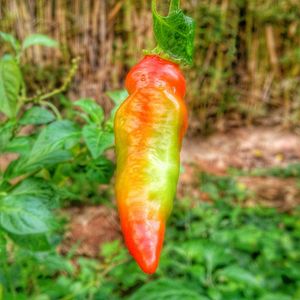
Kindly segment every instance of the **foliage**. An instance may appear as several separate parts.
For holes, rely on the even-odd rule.
[[[61,232],[58,218],[53,214],[59,207],[60,200],[66,199],[82,201],[93,198],[99,197],[96,186],[102,183],[108,183],[113,174],[114,166],[113,162],[105,157],[105,151],[113,146],[113,115],[106,119],[102,109],[93,99],[81,99],[73,103],[69,102],[65,114],[69,118],[63,118],[57,107],[49,99],[55,100],[63,90],[71,79],[72,75],[68,74],[62,88],[43,93],[38,93],[32,96],[27,95],[25,82],[22,75],[22,55],[30,46],[39,45],[50,47],[58,47],[57,42],[43,35],[35,34],[27,37],[22,43],[11,35],[1,32],[1,38],[12,45],[16,55],[5,55],[0,60],[0,108],[3,114],[0,129],[0,155],[14,153],[15,157],[6,168],[0,172],[0,222],[1,234],[4,242],[8,238],[21,247],[36,251],[51,250],[59,241],[57,233]],[[73,66],[70,72],[74,73],[75,68]]]
[[[288,178],[292,177],[299,178],[300,176],[300,164],[298,163],[294,163],[288,165],[284,167],[261,168],[257,168],[250,170],[246,171],[242,171],[234,169],[233,169],[229,172],[234,175],[246,175],[255,176],[266,177],[270,176],[282,178]]]
[[[296,210],[291,214],[278,212],[269,208],[244,208],[236,203],[241,191],[229,179],[215,178],[206,175],[201,177],[201,183],[206,193],[215,198],[216,203],[192,202],[186,198],[177,201],[170,221],[168,225],[166,240],[158,271],[154,276],[147,276],[140,271],[134,261],[129,257],[125,248],[117,241],[104,245],[101,252],[103,260],[97,260],[78,257],[74,266],[72,256],[63,257],[53,252],[32,252],[18,248],[13,265],[6,264],[1,273],[0,281],[4,286],[7,299],[14,293],[19,296],[23,295],[32,299],[143,299],[147,300],[162,299],[221,300],[225,299],[248,300],[258,299],[263,300],[271,299],[290,300],[298,299],[300,295],[300,254],[298,248],[300,240],[300,226],[299,222],[300,210]],[[226,202],[222,201],[223,188],[228,196]],[[19,274],[9,287],[9,278],[13,278],[14,274]],[[24,272],[18,273],[21,268]],[[208,192],[207,185],[211,187]]]

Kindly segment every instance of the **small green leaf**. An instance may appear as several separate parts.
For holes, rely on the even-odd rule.
[[[76,125],[76,124],[70,121],[66,120],[58,121],[51,124],[45,128],[43,130],[36,141],[32,150],[34,154],[35,153],[48,146],[51,146],[51,148],[59,148],[63,147],[69,149],[77,143],[80,136],[80,131]]]
[[[27,173],[37,171],[37,170],[69,160],[72,156],[69,150],[78,143],[80,136],[80,131],[75,125],[75,124],[69,121],[57,121],[44,128],[38,137],[31,150],[27,155],[22,156],[17,160],[12,162],[7,169],[4,176],[8,179]]]
[[[242,268],[237,265],[231,265],[223,269],[218,272],[219,276],[225,277],[228,280],[244,284],[245,286],[258,287],[262,284],[261,283],[259,279],[251,273],[248,271]]]
[[[156,1],[152,0],[153,27],[155,38],[157,42],[158,46],[153,52],[165,54],[172,60],[186,64],[191,65],[193,60],[194,46],[195,27],[195,23],[193,19],[185,15],[179,6],[179,0],[172,0],[171,3],[169,13],[167,16],[162,16],[157,12],[156,5]]]
[[[128,93],[127,90],[124,89],[120,90],[110,91],[106,92],[106,95],[110,97],[116,106],[118,106],[128,97]]]
[[[292,296],[280,293],[280,292],[276,293],[268,293],[259,298],[259,300],[292,300],[297,298],[292,298]]]
[[[55,117],[53,113],[44,108],[35,106],[31,108],[25,112],[20,120],[20,124],[23,125],[29,125],[29,124],[33,125],[37,125],[46,124],[51,122],[55,120]]]
[[[6,152],[5,150],[9,142],[13,135],[13,133],[15,126],[15,122],[10,120],[4,124],[1,125],[0,130],[0,153],[2,152]]]
[[[0,226],[6,231],[10,233],[18,235],[37,234],[43,234],[49,232],[53,230],[55,224],[54,219],[49,209],[45,203],[45,199],[34,193],[22,193],[13,193],[1,199],[0,200]],[[48,198],[47,201],[51,201]]]
[[[21,197],[28,196],[33,196],[38,198],[45,204],[47,208],[54,208],[58,207],[58,202],[59,198],[57,193],[54,189],[49,183],[42,179],[38,178],[30,178],[23,181],[17,186],[14,189],[10,194],[11,195],[15,197],[18,196],[23,196]]]
[[[7,143],[3,149],[3,152],[10,153],[18,153],[22,155],[24,155],[28,153],[32,147],[33,139],[31,136],[19,136],[12,139],[12,140]]]
[[[87,165],[87,169],[86,178],[91,182],[96,182],[102,184],[108,184],[110,181],[113,175],[115,167],[112,161],[107,159],[103,156],[101,156],[94,160],[89,164]]]
[[[74,104],[75,106],[79,106],[88,116],[90,120],[94,123],[101,124],[104,119],[104,113],[102,107],[97,104],[95,100],[87,98],[88,99],[81,99],[75,102]]]
[[[31,46],[37,45],[41,45],[47,47],[59,48],[57,47],[59,46],[58,42],[45,35],[41,34],[32,34],[28,36],[27,36],[23,42],[22,47],[24,49],[25,49]]]
[[[123,89],[122,90],[118,90],[112,91],[107,92],[106,95],[110,97],[114,103],[115,105],[110,114],[110,117],[106,124],[107,126],[108,127],[113,128],[114,123],[114,119],[116,112],[120,106],[126,99],[128,97],[128,93],[127,90]]]
[[[6,42],[10,43],[10,44],[17,53],[20,49],[20,43],[13,35],[6,33],[0,31],[0,37]]]
[[[10,118],[12,118],[16,116],[18,109],[18,100],[21,87],[22,83],[22,78],[21,73],[19,67],[16,62],[12,59],[1,59],[0,62],[0,111]]]
[[[50,233],[34,234],[25,234],[27,235],[21,234],[16,234],[9,232],[8,231],[8,236],[17,244],[21,247],[25,248],[31,251],[45,251],[50,250],[53,246],[54,244],[51,238],[52,235]]]
[[[83,127],[83,129],[82,133],[86,144],[92,155],[94,159],[100,156],[104,151],[113,146],[114,142],[114,136],[112,132],[108,131],[104,131],[98,127],[94,125],[87,125]]]

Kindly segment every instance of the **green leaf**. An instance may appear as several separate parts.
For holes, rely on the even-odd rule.
[[[114,142],[114,136],[112,132],[108,131],[104,131],[95,125],[91,124],[92,125],[87,125],[83,127],[82,133],[86,144],[91,153],[92,157],[95,159],[101,155],[104,151],[113,146]]]
[[[113,128],[114,124],[114,119],[116,112],[122,103],[125,101],[128,96],[128,94],[127,90],[123,89],[122,90],[118,90],[112,91],[107,92],[106,95],[110,97],[114,103],[115,105],[115,106],[111,112],[110,117],[106,124],[107,126],[108,127]]]
[[[124,89],[120,90],[110,91],[106,92],[106,95],[110,97],[116,106],[118,106],[128,97],[128,93],[127,90]]]
[[[265,295],[259,298],[259,300],[292,300],[297,298],[293,298],[289,295],[283,294],[279,292],[280,293],[268,293]]]
[[[31,152],[34,153],[40,152],[40,150],[43,150],[49,146],[53,149],[64,148],[69,149],[73,147],[78,141],[80,137],[80,131],[76,124],[70,121],[66,120],[57,121],[44,128],[38,137]]]
[[[31,181],[35,187],[30,187],[29,182],[24,182],[9,195],[1,199],[0,200],[0,226],[6,231],[12,234],[18,235],[39,234],[44,234],[53,230],[55,225],[54,219],[47,203],[50,202],[49,194],[41,187],[38,184]],[[42,194],[35,192],[34,188],[45,191]]]
[[[6,144],[4,148],[3,147],[3,152],[12,153],[18,153],[22,155],[28,154],[32,146],[33,140],[34,139],[30,136],[20,136],[14,138]]]
[[[18,109],[18,100],[21,87],[22,83],[22,78],[21,73],[19,67],[16,62],[12,59],[1,59],[0,62],[0,111],[4,113],[7,117],[12,118],[16,116]]]
[[[49,208],[57,208],[58,206],[58,194],[50,184],[42,179],[38,178],[30,178],[23,181],[17,186],[13,190],[10,195],[15,196],[13,197],[20,196],[33,196],[38,198]]]
[[[1,125],[0,130],[0,153],[3,152],[5,152],[5,149],[11,138],[12,138],[15,125],[15,122],[10,120],[11,121],[6,122],[6,123]]]
[[[0,37],[6,42],[10,43],[10,44],[17,53],[20,49],[20,43],[13,35],[6,33],[0,31]]]
[[[90,120],[95,123],[100,124],[101,124],[104,119],[104,113],[102,107],[97,104],[95,100],[87,98],[88,99],[81,99],[75,102],[74,105],[79,107],[88,115]]]
[[[24,49],[25,49],[31,46],[37,45],[41,45],[47,47],[59,48],[57,47],[59,46],[58,42],[45,35],[41,34],[32,34],[28,36],[27,36],[23,42],[22,47]]]
[[[112,161],[107,159],[103,156],[100,156],[95,160],[90,163],[87,167],[87,171],[86,176],[87,179],[92,182],[96,182],[102,184],[108,184],[113,175],[115,167]]]
[[[9,165],[4,175],[7,179],[31,172],[69,160],[72,156],[69,150],[78,143],[80,136],[80,131],[75,125],[75,124],[69,121],[56,121],[43,129],[33,146],[31,150],[28,154],[23,156]]]
[[[189,285],[179,281],[171,279],[161,279],[150,282],[144,285],[134,293],[131,297],[127,298],[129,300],[141,300],[139,299],[148,300],[165,300],[169,299],[176,300],[209,300],[205,296],[201,296],[197,290],[193,290]]]
[[[51,237],[51,233],[33,234],[20,235],[9,232],[8,231],[8,236],[17,244],[21,247],[25,248],[31,251],[45,251],[49,250],[55,245],[52,240]]]
[[[55,117],[53,113],[44,108],[35,106],[31,108],[25,112],[20,120],[20,124],[23,125],[30,125],[28,124],[37,125],[46,124],[51,122],[55,120]]]
[[[157,42],[158,46],[156,50],[158,53],[162,51],[164,55],[165,54],[172,60],[186,64],[192,64],[193,59],[194,47],[195,23],[193,19],[185,15],[179,6],[179,0],[172,0],[171,3],[169,13],[167,16],[162,16],[157,12],[156,5],[156,0],[152,0],[153,27],[155,38]]]
[[[7,258],[7,239],[6,239],[3,231],[1,231],[0,234],[0,265],[4,265],[3,264]],[[1,282],[1,274],[0,276],[0,284]]]
[[[248,271],[242,268],[237,265],[232,265],[223,269],[218,272],[219,276],[223,277],[228,280],[237,282],[242,283],[246,286],[257,287],[259,287],[261,283],[259,279],[251,273]]]

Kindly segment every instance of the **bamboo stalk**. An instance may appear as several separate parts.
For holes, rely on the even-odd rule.
[[[269,25],[267,25],[265,29],[266,34],[266,38],[268,49],[270,60],[270,62],[272,66],[274,74],[276,74],[276,76],[279,72],[278,60],[278,56],[276,52],[276,48],[274,34],[273,26]]]

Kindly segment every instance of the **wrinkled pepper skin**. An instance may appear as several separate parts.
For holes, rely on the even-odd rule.
[[[177,65],[154,55],[149,55],[144,57],[142,61],[132,68],[126,78],[126,85],[129,95],[117,111],[114,123],[117,161],[116,182],[115,189],[122,230],[129,251],[143,271],[149,274],[154,273],[158,265],[159,259],[164,237],[166,221],[171,211],[179,174],[181,142],[187,128],[187,110],[183,98],[185,94],[185,80]]]

